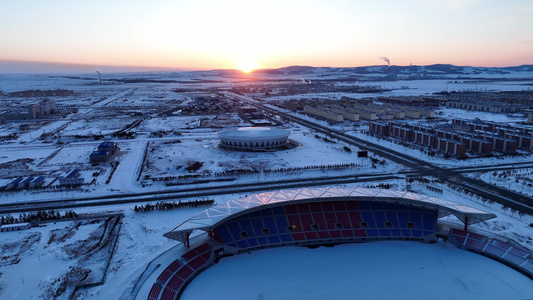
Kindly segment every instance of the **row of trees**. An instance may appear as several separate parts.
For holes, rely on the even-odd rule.
[[[55,220],[66,219],[70,219],[77,218],[78,215],[73,211],[67,211],[62,214],[60,212],[52,210],[46,211],[39,211],[36,213],[22,213],[16,218],[12,216],[2,216],[0,220],[0,224],[4,225],[5,224],[24,223],[29,222],[34,223],[38,223],[42,221]]]
[[[161,201],[154,204],[149,203],[145,205],[135,205],[134,210],[136,212],[144,212],[156,210],[170,210],[183,208],[194,207],[192,208],[203,206],[209,206],[214,204],[214,199],[203,199],[199,200],[197,199],[193,201],[165,202]]]
[[[377,185],[366,185],[366,188],[376,188],[389,189],[391,188],[391,184],[387,183],[380,183]]]
[[[326,142],[333,143],[337,143],[333,140],[329,139],[326,137],[322,137],[318,135],[315,135],[315,138],[320,139],[321,139]]]
[[[118,161],[113,162],[115,163],[111,162],[110,164],[112,168],[111,172],[108,179],[106,180],[106,184],[109,184],[113,175],[117,168],[120,162]]]

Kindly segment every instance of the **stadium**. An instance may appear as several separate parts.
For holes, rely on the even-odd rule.
[[[288,145],[288,136],[292,133],[288,130],[268,127],[241,127],[243,128],[225,130],[217,133],[220,139],[220,146],[224,148],[235,150],[254,151],[260,151],[277,149]]]
[[[168,300],[180,298],[186,287],[197,275],[218,262],[221,258],[262,249],[296,246],[313,247],[351,243],[363,243],[375,241],[417,241],[430,244],[441,238],[455,246],[490,258],[506,265],[533,279],[533,262],[531,252],[514,243],[470,231],[469,225],[495,218],[494,214],[441,199],[408,192],[377,189],[326,187],[322,188],[306,188],[262,193],[216,205],[189,219],[163,235],[181,242],[186,246],[174,254],[173,261],[159,269],[147,281],[147,300]],[[462,223],[459,229],[438,220],[453,215]]]

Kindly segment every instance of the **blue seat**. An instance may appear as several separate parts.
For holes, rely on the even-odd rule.
[[[248,246],[248,242],[247,244],[246,240],[240,240],[236,242],[239,247],[242,248],[247,248]]]
[[[261,236],[257,237],[257,240],[260,245],[266,245],[268,244],[267,239],[265,236]]]
[[[375,221],[374,223],[374,218],[372,214],[372,212],[368,211],[363,211],[362,210],[361,215],[363,222],[366,222],[368,226],[368,228],[376,228]]]
[[[423,216],[423,228],[427,230],[435,230],[436,222],[435,214],[433,213],[424,213]]]
[[[217,234],[225,244],[229,243],[234,241],[225,224],[221,224],[223,225],[218,226],[215,230]]]
[[[246,218],[247,219],[243,219],[239,220],[240,227],[242,230],[243,231],[247,233],[248,237],[255,236],[250,220]]]
[[[396,211],[387,211],[385,212],[387,221],[391,222],[393,228],[400,228],[397,216]]]
[[[280,239],[278,235],[270,235],[272,236],[268,236],[268,240],[270,244],[280,243]]]
[[[391,231],[391,236],[398,237],[402,236],[401,231],[401,230],[397,228],[393,228],[389,231]]]
[[[397,227],[403,228],[407,228],[408,226],[409,220],[409,216],[408,212],[404,211],[398,211],[397,214],[399,222],[399,226]]]
[[[414,224],[414,228],[420,229],[421,227],[422,229],[422,213],[417,211],[415,212],[412,211],[409,213],[410,217],[410,221]]]
[[[421,237],[422,235],[422,231],[417,229],[414,229],[410,232],[412,232],[412,237]]]
[[[280,206],[272,208],[272,210],[275,216],[276,215],[284,215],[282,216],[286,215],[286,214],[285,210],[283,206]]]
[[[226,224],[234,240],[238,240],[241,239],[241,235],[240,234],[242,230],[241,229],[237,221],[233,221],[226,223]]]
[[[385,219],[385,213],[382,211],[375,211],[373,212],[375,223],[377,228],[383,228],[387,227],[385,225],[386,220]]]
[[[379,236],[384,237],[390,237],[391,235],[390,230],[388,229],[379,229],[378,232],[379,232]]]
[[[255,238],[250,238],[248,239],[247,240],[247,241],[250,246],[250,247],[254,247],[258,245],[257,239]]]
[[[284,216],[276,216],[275,219],[279,233],[283,233],[287,232],[287,228],[289,225],[288,221],[286,216],[282,215]]]
[[[280,237],[281,241],[284,242],[292,242],[293,240],[292,235],[290,234],[281,234]]]
[[[379,236],[378,231],[377,229],[366,229],[367,236],[370,237],[377,237]]]
[[[255,232],[255,236],[260,236],[264,233],[262,233],[262,229],[264,228],[262,221],[262,219],[258,218],[252,218],[251,220],[253,228]]]
[[[269,230],[270,234],[277,234],[278,232],[276,224],[274,220],[274,217],[268,216],[264,216],[263,219],[263,223],[268,230]]]

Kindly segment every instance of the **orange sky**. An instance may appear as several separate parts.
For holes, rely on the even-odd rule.
[[[459,65],[486,66],[507,66],[533,63],[533,1],[511,0],[506,1],[492,0],[413,0],[397,1],[393,0],[355,1],[342,0],[322,1],[279,0],[265,1],[217,1],[213,0],[195,1],[109,1],[97,0],[88,2],[53,0],[47,1],[25,0],[4,2],[0,14],[0,60],[15,60],[72,63],[98,67],[108,65],[157,67],[187,69],[237,68],[244,65],[265,68],[274,68],[292,65],[303,65],[345,67],[384,64],[378,57],[387,56],[393,65],[448,63]]]

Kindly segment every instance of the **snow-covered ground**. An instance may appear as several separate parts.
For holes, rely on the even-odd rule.
[[[243,298],[256,298],[262,291],[266,300],[284,296],[268,288],[270,286],[283,288],[294,287],[296,291],[284,295],[288,298],[303,291],[298,285],[315,286],[321,285],[324,278],[338,278],[333,287],[341,288],[361,280],[358,272],[364,272],[368,278],[380,278],[393,271],[389,267],[395,266],[404,271],[393,274],[410,274],[421,280],[434,270],[441,279],[433,283],[433,289],[412,291],[416,295],[420,293],[422,299],[426,292],[439,291],[448,297],[452,293],[454,299],[483,299],[484,295],[491,299],[489,291],[498,296],[504,292],[522,297],[531,293],[530,280],[501,264],[465,251],[453,249],[451,245],[439,243],[431,246],[415,242],[378,242],[367,245],[363,244],[349,245],[315,249],[293,248],[254,252],[251,256],[245,254],[221,261],[220,266],[216,265],[197,278],[186,291],[183,299],[223,299],[199,291],[207,285],[222,294],[230,291],[223,287],[232,280],[241,280],[235,274],[242,264],[241,260],[257,259],[248,263],[261,279],[256,282],[243,283],[240,287],[243,291]],[[134,213],[131,205],[119,205],[106,208],[107,212],[123,212],[125,216],[123,220],[119,238],[104,284],[81,292],[84,299],[133,299],[132,290],[149,262],[174,247],[183,247],[180,243],[166,239],[161,235],[183,221],[201,212],[203,208],[190,208],[181,210]],[[47,244],[52,230],[72,226],[72,222],[68,221],[19,232],[1,233],[6,242],[15,242],[37,233],[42,237],[20,256],[20,263],[2,266],[0,299],[37,299],[43,292],[42,287],[65,273],[75,261],[65,258],[63,246],[85,238],[92,227],[80,227],[79,232],[62,243]],[[533,248],[533,228],[527,225],[533,222],[533,216],[521,216],[502,210],[501,205],[484,203],[475,198],[453,191],[442,185],[430,184],[444,190],[442,195],[426,189],[427,185],[414,182],[411,188],[416,191],[461,203],[499,215],[496,219],[473,225],[472,229],[512,239],[529,248]],[[54,267],[46,268],[46,276],[27,273],[28,267],[36,264]],[[245,196],[241,194],[214,197],[215,201],[219,203]],[[406,283],[403,275],[399,276],[398,283],[391,286],[390,295],[396,295],[396,290]],[[342,270],[342,276],[335,275],[344,257],[347,264],[354,268]],[[102,212],[101,207],[81,209],[77,212],[97,213]],[[390,181],[399,190],[406,189],[401,180]],[[461,226],[461,222],[453,217],[446,217],[444,221]],[[282,279],[289,272],[286,284],[271,275],[276,273]],[[370,296],[375,289],[370,282],[365,293]],[[325,291],[343,298],[341,291],[334,292],[324,287]],[[294,265],[282,266],[287,260],[294,261]],[[139,292],[137,299],[145,299],[146,295]],[[219,276],[220,272],[228,272],[228,276]],[[312,273],[314,266],[321,272]],[[264,271],[258,271],[260,265],[264,265]],[[471,268],[460,268],[467,263]],[[349,186],[367,186],[363,183]],[[169,257],[167,264],[176,258]],[[347,288],[347,293],[353,292],[352,288]],[[373,263],[371,268],[367,268],[369,262]],[[242,274],[250,270],[245,267]],[[233,268],[232,262],[238,262]]]
[[[302,247],[292,247],[261,250],[246,254],[225,258],[196,277],[181,296],[182,300],[203,299],[391,299],[523,299],[533,295],[533,286],[530,279],[515,271],[501,264],[479,255],[457,249],[451,244],[440,242],[433,244],[397,241],[398,242],[376,242],[338,245],[332,248],[324,247],[309,249]]]
[[[533,196],[533,168],[526,168],[524,169],[517,169],[500,171],[496,171],[479,174],[477,177],[481,178],[483,181],[517,192],[523,193],[531,197]]]
[[[269,174],[262,172],[240,176],[237,182],[251,182],[331,175],[377,173],[393,173],[401,167],[390,162],[373,166],[369,158],[357,158],[353,145],[351,153],[345,151],[343,143],[330,143],[315,137],[315,133],[296,125],[286,125],[293,132],[290,138],[302,145],[294,149],[270,153],[230,152],[217,147],[216,128],[198,128],[202,119],[214,119],[213,115],[189,116],[161,116],[157,106],[162,104],[174,107],[191,101],[190,94],[175,92],[175,89],[192,88],[202,92],[214,87],[230,87],[239,80],[212,75],[192,78],[188,75],[146,73],[114,75],[180,81],[175,83],[121,83],[97,85],[94,79],[21,75],[0,77],[0,90],[7,92],[29,89],[73,89],[78,94],[57,100],[58,104],[72,104],[80,107],[79,112],[70,113],[63,119],[32,122],[30,128],[13,140],[0,142],[0,186],[14,176],[42,175],[47,177],[45,185],[74,168],[79,168],[87,182],[95,178],[95,184],[71,191],[57,189],[0,193],[0,203],[63,199],[124,193],[158,191],[169,188],[155,182],[145,185],[137,180],[144,152],[148,148],[147,165],[142,174],[161,177],[187,175],[182,167],[195,160],[205,163],[198,172],[202,174],[238,169],[255,170],[301,168],[315,165],[355,163],[357,167],[340,170],[288,171]],[[399,287],[412,283],[402,279],[412,275],[417,283],[426,281],[427,290],[413,285],[407,290],[421,298],[492,299],[532,297],[531,286],[523,285],[528,279],[506,267],[482,257],[439,243],[431,245],[399,242],[385,242],[314,249],[295,248],[275,249],[237,256],[222,261],[195,279],[183,295],[184,299],[239,299],[224,288],[231,281],[245,279],[231,276],[255,270],[247,279],[260,278],[237,285],[245,299],[322,298],[350,298],[356,288],[360,294],[362,286],[368,287],[363,298],[403,298]],[[133,213],[133,205],[110,206],[78,209],[78,213],[122,212],[124,216],[119,238],[103,285],[81,291],[80,299],[134,299],[132,291],[149,262],[169,250],[182,245],[161,236],[165,232],[199,212],[201,208],[159,212]],[[63,241],[48,243],[54,231],[73,227],[73,221],[62,221],[24,231],[0,233],[1,242],[2,256],[10,256],[20,248],[19,263],[6,264],[3,259],[0,266],[0,299],[38,299],[78,262],[65,254],[65,246],[87,239],[99,224],[83,224]],[[497,214],[499,218],[471,226],[477,230],[499,234],[532,249],[533,218],[504,210],[497,204],[486,203],[436,183],[430,184],[443,190],[443,194],[437,194],[416,181],[410,189],[418,192],[447,199]],[[65,144],[57,144],[59,136],[44,143],[38,138],[44,133],[67,136],[75,135],[106,134],[120,129],[138,119],[142,120],[134,140],[117,140],[121,150],[113,160],[120,162],[109,184],[105,183],[111,172],[110,164],[90,165],[88,156],[100,142],[89,139],[62,138]],[[382,95],[423,94],[446,90],[525,90],[524,82],[449,83],[449,79],[419,81],[365,83],[395,89]],[[394,147],[401,152],[441,165],[460,166],[466,162],[426,157],[418,151],[365,135],[357,124],[344,124],[335,128],[386,146]],[[516,117],[442,109],[442,118],[476,118],[504,122],[517,122]],[[524,178],[517,178],[518,173],[507,176],[503,184],[503,175],[481,174],[483,180],[523,191],[529,188]],[[530,157],[467,160],[467,165],[483,165],[528,161]],[[0,124],[0,136],[21,132],[19,123]],[[0,108],[16,103],[23,105],[35,100],[5,98]],[[217,204],[245,195],[234,194],[214,197]],[[375,278],[387,278],[391,289],[380,289],[374,284],[380,280]],[[405,190],[405,179],[389,181],[394,189]],[[150,133],[159,130],[180,132],[157,138]],[[186,84],[193,79],[209,79],[219,82]],[[334,93],[325,95],[337,99],[351,94]],[[401,279],[393,281],[384,275],[399,275]],[[458,220],[448,217],[443,220],[460,225]],[[376,184],[369,182],[348,186],[366,186]],[[313,293],[304,294],[302,284]],[[460,267],[471,262],[469,270]],[[295,79],[281,74],[279,78]],[[137,299],[147,298],[141,292]],[[37,265],[42,272],[33,272]],[[531,180],[531,173],[523,174]],[[23,244],[28,239],[33,243]]]

